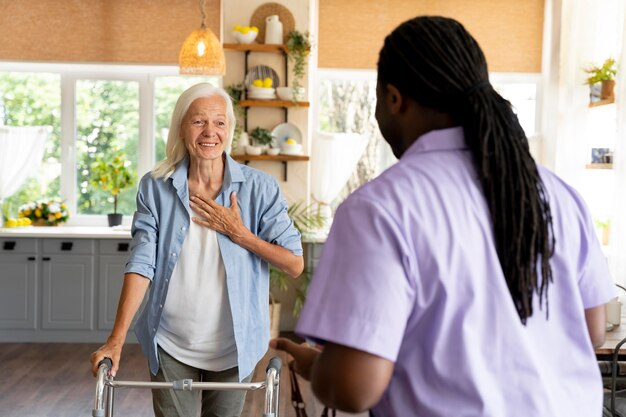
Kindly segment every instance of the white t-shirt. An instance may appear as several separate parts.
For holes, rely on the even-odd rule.
[[[225,271],[215,231],[191,222],[187,236],[183,244],[178,261],[175,266],[171,278],[160,324],[157,334],[157,343],[169,354],[181,362],[200,369],[215,371],[220,371],[237,366],[237,353],[232,316],[228,296]]]

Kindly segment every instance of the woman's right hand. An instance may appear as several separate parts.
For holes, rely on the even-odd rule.
[[[90,360],[94,377],[97,376],[98,367],[100,362],[105,358],[110,358],[112,362],[112,366],[109,373],[110,376],[115,377],[116,373],[119,368],[119,363],[124,342],[123,340],[119,340],[109,337],[106,343],[90,355]]]

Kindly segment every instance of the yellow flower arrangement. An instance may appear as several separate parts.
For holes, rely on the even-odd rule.
[[[60,200],[54,199],[52,200],[41,200],[36,202],[32,202],[24,205],[19,208],[18,217],[30,219],[33,224],[43,224],[51,226],[60,224],[66,222],[69,218],[69,212],[66,204]]]

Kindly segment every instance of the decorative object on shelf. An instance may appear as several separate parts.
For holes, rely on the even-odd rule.
[[[276,147],[271,147],[267,149],[266,148],[266,153],[269,155],[275,156],[279,154],[281,151],[281,149]]]
[[[179,55],[179,70],[181,74],[196,75],[225,75],[225,58],[223,49],[221,43],[212,30],[206,26],[205,4],[205,0],[200,0],[200,8],[202,16],[200,29],[195,30],[187,37],[182,46]]]
[[[294,87],[279,87],[275,89],[279,99],[287,101],[297,101],[298,98],[304,97],[304,93],[305,91],[303,87],[299,87],[297,91],[294,94]]]
[[[19,208],[18,216],[21,218],[26,218],[30,220],[34,226],[56,226],[67,221],[69,218],[69,212],[65,203],[59,199],[52,199],[50,200],[41,200],[36,202],[32,202],[24,205]]]
[[[258,146],[248,145],[246,145],[245,148],[245,152],[247,155],[251,155],[256,156],[261,155],[263,152],[263,148]]]
[[[250,138],[251,137],[256,147],[260,147],[263,150],[267,149],[273,142],[273,138],[269,130],[259,127],[255,127],[250,134]]]
[[[256,38],[258,34],[259,30],[256,26],[248,27],[250,26],[243,26],[235,25],[233,32],[233,36],[238,43],[245,44],[249,44],[253,43]]]
[[[278,20],[282,23],[282,40],[276,43],[282,44],[286,43],[287,37],[286,35],[291,31],[295,29],[295,21],[291,12],[284,6],[278,3],[265,3],[258,7],[253,13],[250,22],[250,26],[254,26],[258,27],[259,31],[258,39],[262,42],[267,44],[267,30],[266,32],[267,17],[275,15],[278,16]]]
[[[278,15],[271,15],[266,17],[266,25],[265,40],[265,44],[283,44],[283,26],[280,20]]]
[[[585,71],[588,75],[585,84],[590,85],[590,102],[592,103],[603,100],[614,100],[615,77],[617,73],[616,61],[612,58],[607,58],[601,66],[595,66],[585,69]]]
[[[246,88],[250,89],[252,87],[263,87],[267,85],[271,88],[279,85],[280,80],[275,70],[268,66],[264,65],[259,65],[253,67],[249,69],[244,79],[244,83]],[[270,78],[271,84],[265,80]],[[258,84],[258,80],[261,80],[262,85]],[[255,86],[255,81],[257,81],[257,83]]]
[[[301,81],[305,73],[306,59],[310,51],[311,45],[308,32],[302,33],[295,30],[290,32],[287,37],[286,47],[286,51],[289,61],[292,62],[292,74],[293,72],[292,88],[295,93],[293,98],[296,102],[301,99],[300,93],[301,91]]]
[[[91,182],[93,186],[99,187],[106,191],[110,190],[113,200],[114,209],[112,214],[108,214],[108,223],[110,227],[122,224],[122,214],[117,213],[118,194],[135,183],[135,174],[129,169],[130,163],[123,152],[119,150],[115,152],[112,160],[106,160],[100,157],[96,158],[96,160],[91,166]]]
[[[242,135],[243,134],[242,121],[244,116],[244,109],[240,106],[240,102],[243,98],[243,94],[245,87],[243,83],[236,84],[232,84],[225,87],[226,91],[232,99],[233,109],[236,121],[235,128],[231,145],[231,153],[236,154],[244,154],[245,147],[248,143],[247,132],[244,143]]]
[[[272,130],[271,134],[275,141],[280,147],[280,153],[284,155],[302,155],[302,134],[299,128],[295,125],[291,123],[281,123]]]
[[[591,164],[612,164],[612,152],[610,148],[591,148]]]

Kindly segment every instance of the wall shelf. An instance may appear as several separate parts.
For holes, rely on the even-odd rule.
[[[259,44],[253,43],[251,44],[227,43],[222,46],[225,50],[245,52],[254,52],[277,53],[286,53],[286,45],[270,44]]]
[[[292,107],[304,107],[306,108],[310,106],[310,102],[296,102],[289,100],[241,100],[239,103],[241,107],[277,107],[281,108]]]
[[[586,164],[586,169],[609,169],[607,170],[613,169],[613,164],[611,163],[595,163],[591,164]]]
[[[309,161],[309,156],[305,155],[249,155],[231,155],[234,160],[245,163],[247,166],[250,161],[265,161],[282,162],[283,166],[283,175],[284,181],[287,181],[288,177],[287,163],[290,161],[303,162]]]
[[[604,99],[594,102],[590,102],[588,106],[589,108],[596,107],[611,104],[615,102],[615,98],[613,96],[612,98]]]

